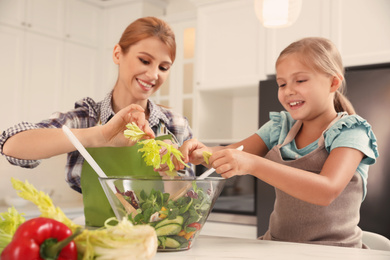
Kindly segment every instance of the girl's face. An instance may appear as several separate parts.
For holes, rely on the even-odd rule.
[[[319,73],[302,63],[297,55],[298,54],[290,54],[281,59],[276,67],[277,83],[279,87],[278,94],[278,99],[283,106],[291,115],[296,120],[312,120],[324,113],[335,113],[333,102],[333,93],[338,87],[334,88],[334,77],[321,73]]]
[[[114,62],[119,65],[119,72],[118,81],[116,87],[124,90],[124,94],[129,95],[132,103],[141,103],[146,101],[153,93],[157,91],[169,75],[169,71],[172,64],[169,47],[162,42],[158,37],[150,37],[145,39],[144,39],[131,46],[126,54],[123,53],[119,45],[116,45],[114,49]]]

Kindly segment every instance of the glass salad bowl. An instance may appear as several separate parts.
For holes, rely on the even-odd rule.
[[[103,178],[99,177],[100,182],[117,219],[128,218],[134,224],[148,224],[154,227],[158,238],[158,251],[175,251],[186,250],[191,248],[205,223],[214,205],[224,186],[226,180],[219,177],[211,177],[200,180],[191,177],[109,177]]]

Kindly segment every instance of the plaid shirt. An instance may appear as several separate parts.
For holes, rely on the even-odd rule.
[[[7,139],[20,132],[27,130],[41,128],[61,128],[64,124],[71,128],[86,128],[95,126],[99,124],[105,124],[113,117],[114,113],[111,105],[112,91],[102,101],[97,103],[89,97],[83,99],[75,103],[75,109],[65,113],[55,113],[48,119],[35,124],[26,122],[23,122],[4,131],[0,137],[0,153],[3,154],[3,146]],[[150,115],[148,120],[149,124],[157,137],[160,133],[161,129],[163,129],[174,136],[176,142],[180,145],[185,141],[192,138],[192,131],[186,118],[171,111],[157,105],[152,101],[148,99],[148,104]],[[71,188],[81,193],[80,177],[84,159],[77,150],[68,154],[66,168],[66,180]],[[23,160],[4,155],[11,164],[27,168],[34,168],[40,164],[41,160]],[[193,175],[193,173],[190,169],[190,174]]]

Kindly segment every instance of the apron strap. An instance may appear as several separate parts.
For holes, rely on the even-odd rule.
[[[328,126],[322,133],[319,139],[318,144],[319,147],[323,145],[324,143],[324,135],[327,130],[335,123],[344,116],[349,114],[347,112],[343,112],[340,114],[333,120],[332,121]]]
[[[300,129],[302,125],[302,121],[300,120],[298,120],[292,127],[288,133],[285,139],[282,144],[278,144],[279,148],[291,142],[296,136]],[[322,133],[320,137],[318,142],[318,146],[320,146],[324,144],[324,133],[336,122],[341,118],[346,115],[347,115],[347,112],[342,112],[334,119],[331,122],[327,127]]]

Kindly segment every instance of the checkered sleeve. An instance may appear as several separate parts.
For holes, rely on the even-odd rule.
[[[95,103],[91,99],[87,98],[76,103],[75,109],[70,111],[66,113],[53,113],[49,119],[42,121],[38,123],[34,123],[22,122],[18,124],[3,131],[0,137],[0,153],[5,156],[8,161],[13,165],[20,166],[24,168],[35,168],[40,164],[41,160],[30,160],[20,159],[5,155],[3,152],[3,147],[6,141],[11,137],[21,132],[33,129],[46,128],[61,128],[64,124],[71,128],[87,128],[91,121],[96,121],[97,115],[93,115],[93,117],[90,117],[95,110],[93,106]]]

